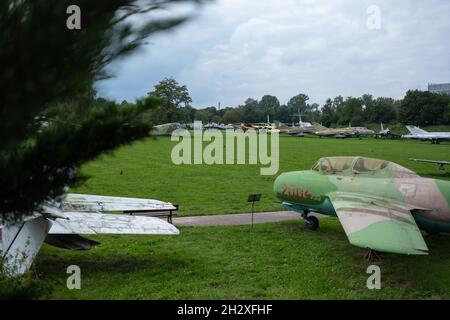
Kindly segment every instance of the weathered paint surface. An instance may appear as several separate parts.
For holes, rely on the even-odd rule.
[[[56,219],[52,227],[49,232],[51,234],[132,234],[175,235],[179,234],[178,229],[172,225],[160,219],[152,217],[136,216],[112,214],[107,214],[88,212],[65,212],[67,219]]]
[[[150,211],[165,210],[177,210],[171,203],[150,199],[145,199],[121,197],[99,196],[95,195],[75,194],[67,194],[61,203],[61,208],[65,211],[100,211],[104,212],[109,211],[127,211],[140,210],[144,211],[146,210]]]
[[[349,127],[345,128],[335,128],[337,129],[330,128],[326,128],[326,129],[315,132],[315,134],[322,137],[343,136],[360,136],[373,135],[376,133],[372,130],[368,129],[364,127]]]
[[[17,226],[2,227],[8,236],[5,241],[2,252],[3,266],[5,274],[11,277],[18,276],[26,272],[30,267],[34,259],[43,243],[52,224],[52,222],[40,216],[36,218],[26,221]]]
[[[428,250],[419,229],[438,232],[450,232],[450,182],[425,178],[397,164],[382,160],[359,157],[332,157],[320,159],[312,170],[283,173],[275,180],[274,189],[275,196],[282,201],[284,206],[296,211],[317,211],[323,214],[338,216],[351,243],[357,246],[388,252],[411,254],[424,254]],[[332,204],[333,210],[328,204]]]
[[[346,192],[335,192],[329,194],[331,201],[336,209],[337,214],[350,242],[354,245],[379,251],[398,253],[417,254],[424,254],[428,249],[425,243],[418,227],[408,208],[382,198],[364,195],[357,193],[353,194]]]

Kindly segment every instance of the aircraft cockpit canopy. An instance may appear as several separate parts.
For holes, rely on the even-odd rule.
[[[377,159],[361,157],[329,157],[325,158],[322,158],[314,165],[312,169],[326,175],[339,174],[351,174],[372,173],[380,171],[388,167],[389,163],[388,161]]]

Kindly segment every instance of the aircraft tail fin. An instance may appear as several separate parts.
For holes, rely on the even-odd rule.
[[[326,129],[328,128],[320,124],[317,123],[312,126],[314,126],[314,130],[317,131],[321,131]]]
[[[415,126],[406,126],[407,130],[413,135],[417,135],[424,134],[428,133],[428,132]]]
[[[381,131],[384,131],[383,123],[381,121]]]
[[[19,276],[25,273],[31,266],[35,257],[44,241],[51,226],[52,222],[40,216],[26,221],[20,224],[6,225],[0,226],[0,255],[2,259],[2,270],[5,275],[11,277]]]

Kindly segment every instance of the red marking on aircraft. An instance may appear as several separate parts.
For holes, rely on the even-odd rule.
[[[305,198],[311,200],[315,197],[312,194],[312,189],[311,187],[307,187],[305,191],[305,188],[301,185],[296,186],[293,184],[289,185],[283,184],[282,187],[281,197],[284,198],[292,198],[303,199]]]

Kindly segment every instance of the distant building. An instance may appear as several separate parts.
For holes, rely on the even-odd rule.
[[[434,93],[438,93],[450,95],[450,83],[445,83],[443,84],[428,84],[428,91]]]

